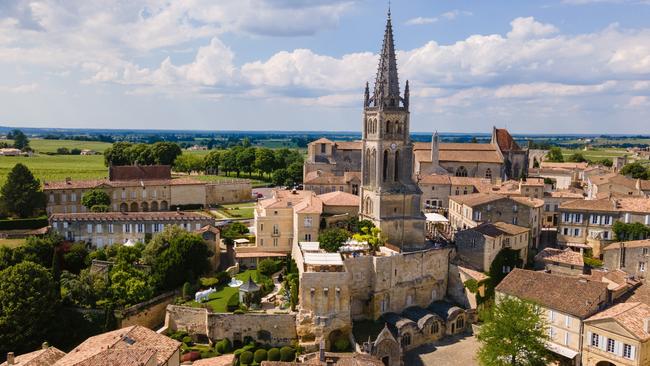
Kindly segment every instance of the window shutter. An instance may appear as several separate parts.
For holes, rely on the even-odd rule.
[[[586,344],[590,346],[592,346],[592,334],[593,336],[592,332],[587,332],[587,337],[585,343]]]
[[[606,351],[607,343],[606,345],[607,340],[606,337],[599,335],[598,334],[599,342],[599,347],[604,351]]]
[[[618,341],[614,341],[615,347],[614,346],[615,354],[618,355],[620,357],[622,357],[623,349],[623,343]]]
[[[632,345],[630,347],[630,359],[634,360],[635,358],[635,347],[636,346]]]

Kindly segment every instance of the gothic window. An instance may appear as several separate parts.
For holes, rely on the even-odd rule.
[[[490,168],[487,168],[485,172],[485,178],[487,179],[491,179],[492,177],[492,173]]]
[[[398,122],[396,122],[396,132],[397,134],[401,134],[401,124]]]
[[[399,179],[399,160],[400,156],[399,155],[399,151],[396,151],[395,153],[394,172],[394,181],[396,181],[396,183]]]
[[[383,181],[385,182],[387,180],[388,170],[388,150],[384,151],[383,160]]]
[[[460,166],[456,171],[455,175],[459,177],[467,177],[468,175],[467,169],[463,166]]]
[[[402,347],[406,347],[410,345],[411,343],[411,336],[409,333],[405,333],[402,338],[402,343],[401,341]]]
[[[386,121],[386,125],[385,132],[386,134],[390,134],[391,130],[390,132],[390,123],[391,123],[390,121]]]

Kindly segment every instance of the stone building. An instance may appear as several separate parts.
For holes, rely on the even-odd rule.
[[[542,223],[542,228],[553,228],[557,229],[558,224],[560,220],[560,212],[559,208],[562,203],[575,200],[584,199],[584,192],[580,189],[574,188],[572,189],[565,189],[548,192],[544,192],[544,198],[543,196],[544,205]]]
[[[621,270],[631,276],[644,279],[649,270],[650,260],[650,239],[612,243],[604,248],[603,253],[604,266],[610,270]]]
[[[418,182],[422,192],[422,210],[444,210],[448,209],[450,196],[464,195],[482,192],[486,192],[491,190],[493,186],[489,179],[468,177],[461,177],[439,174],[422,175]]]
[[[90,337],[53,364],[53,366],[81,366],[90,365],[107,366],[112,365],[135,366],[180,366],[180,353],[181,343],[142,326],[131,326]]]
[[[529,247],[534,248],[539,243],[541,220],[541,212],[544,202],[539,199],[490,193],[478,193],[462,196],[450,196],[449,218],[452,229],[456,231],[475,227],[486,222],[504,222],[510,224],[530,228],[529,243]]]
[[[581,278],[557,275],[520,269],[515,269],[506,276],[496,288],[496,301],[505,296],[510,296],[535,303],[540,307],[549,324],[549,334],[550,340],[547,344],[547,348],[559,357],[563,364],[581,365],[581,355],[584,335],[583,331],[584,327],[583,322],[587,319],[605,308],[609,303],[609,295],[606,283],[586,280]]]
[[[562,274],[572,276],[577,276],[584,273],[584,262],[582,254],[568,249],[563,250],[554,248],[546,248],[535,255],[535,268],[541,270],[554,274]]]
[[[110,166],[108,179],[86,180],[75,180],[67,179],[61,182],[44,182],[44,189],[47,199],[46,209],[48,214],[59,213],[75,213],[86,212],[87,208],[81,204],[82,197],[87,190],[98,189],[105,191],[112,201],[108,208],[112,211],[131,212],[166,211],[185,206],[204,207],[224,203],[238,202],[250,200],[252,192],[250,181],[244,180],[226,180],[218,182],[209,183],[189,178],[171,178],[171,166],[159,166]]]
[[[595,175],[586,179],[587,183],[587,195],[588,199],[594,199],[612,197],[628,197],[632,196],[639,197],[650,197],[650,181],[647,180],[635,179],[614,173],[607,173],[605,174]]]
[[[13,351],[7,354],[6,361],[0,364],[0,366],[50,366],[60,359],[65,356],[65,352],[60,350],[55,347],[49,346],[46,341],[39,350],[16,356]]]
[[[196,212],[105,212],[97,213],[88,212],[84,213],[52,214],[49,218],[49,223],[53,230],[61,234],[68,241],[83,241],[89,243],[94,247],[100,248],[108,245],[140,242],[144,242],[146,238],[163,231],[166,226],[177,225],[189,231],[207,232],[214,223],[214,218]],[[218,243],[219,239],[218,230],[213,229],[213,242]]]
[[[488,272],[494,259],[502,249],[506,248],[517,251],[524,264],[528,255],[528,251],[530,228],[523,227],[502,222],[484,223],[478,226],[464,230],[458,231],[455,235],[455,242],[458,255],[462,261],[469,264],[475,269],[482,272]]]
[[[557,242],[561,245],[579,249],[591,249],[594,257],[600,257],[605,246],[613,242],[614,238],[612,227],[617,220],[626,223],[641,223],[645,225],[650,225],[650,200],[642,197],[626,197],[624,198],[607,198],[592,200],[576,200],[565,202],[560,205],[560,222],[558,226]]]
[[[584,366],[601,366],[614,365],[641,366],[650,364],[650,305],[638,302],[631,302],[617,304],[606,310],[592,316],[584,321],[584,337],[582,351],[582,360]]]
[[[357,216],[359,211],[359,196],[339,191],[318,195],[311,191],[301,190],[275,190],[271,198],[259,201],[254,211],[256,240],[254,244],[235,245],[236,256],[240,263],[250,266],[255,266],[260,259],[272,257],[283,257],[291,253],[294,243],[301,241],[316,241],[322,222],[326,226],[332,226],[339,222]]]

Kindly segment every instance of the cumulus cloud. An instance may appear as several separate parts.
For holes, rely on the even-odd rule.
[[[410,19],[405,22],[406,25],[423,25],[436,23],[442,19],[447,20],[453,20],[460,16],[468,16],[472,15],[472,12],[461,10],[456,9],[443,13],[438,16],[432,17],[417,17]]]
[[[38,88],[38,84],[36,83],[29,83],[31,84],[26,84],[18,85],[14,86],[0,85],[0,93],[22,94],[26,93],[30,93],[37,90]]]

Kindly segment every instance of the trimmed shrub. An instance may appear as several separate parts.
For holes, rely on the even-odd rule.
[[[253,353],[249,351],[245,351],[240,355],[239,360],[242,365],[248,365],[252,363],[254,359],[254,357]]]
[[[334,348],[339,352],[344,352],[349,350],[350,344],[349,340],[346,338],[338,338],[334,343]]]
[[[222,354],[230,353],[231,349],[231,344],[229,340],[230,339],[224,338],[224,339],[216,343],[216,351]]]
[[[267,353],[268,361],[280,361],[281,359],[280,350],[277,348],[271,348]]]
[[[294,361],[295,357],[295,351],[292,347],[285,346],[280,349],[280,355],[281,361],[288,362]]]
[[[205,359],[214,357],[218,356],[218,354],[214,352],[210,351],[201,351],[200,354],[201,359]]]
[[[255,362],[260,363],[263,361],[266,361],[268,357],[267,352],[265,349],[257,349],[254,354],[254,358]]]

